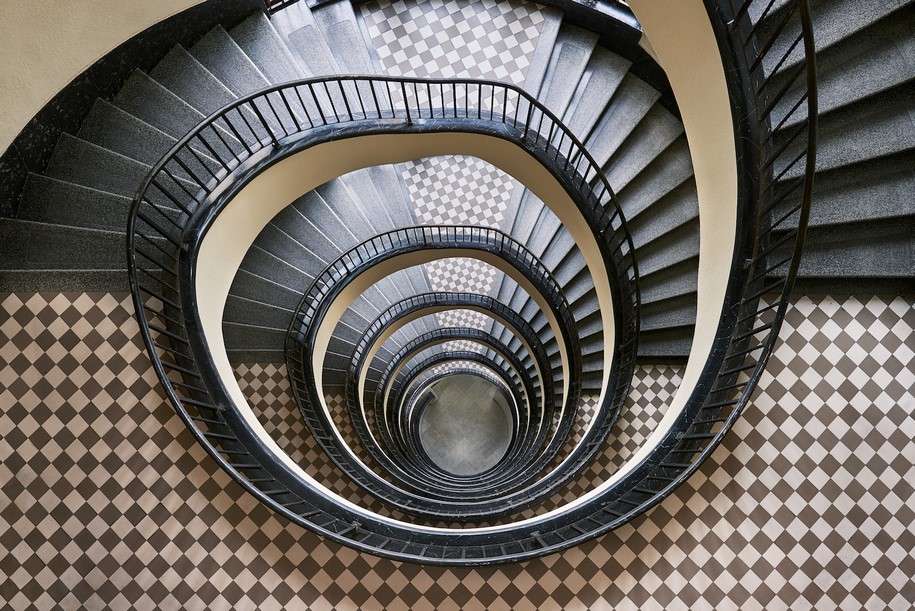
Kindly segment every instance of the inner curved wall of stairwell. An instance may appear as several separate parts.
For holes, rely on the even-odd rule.
[[[275,518],[211,463],[166,402],[141,346],[127,295],[107,293],[7,293],[0,305],[0,534],[0,599],[14,608],[86,606],[90,608],[167,607],[460,608],[815,608],[910,607],[915,597],[911,575],[915,574],[915,466],[915,377],[915,300],[910,296],[794,297],[780,342],[753,401],[721,447],[684,486],[645,516],[585,546],[516,566],[467,570],[420,567],[367,557],[329,543]],[[266,363],[235,366],[240,385],[267,430],[331,486],[358,498],[311,443],[289,394],[283,366]],[[585,476],[604,477],[648,435],[679,383],[682,366],[641,366],[622,417],[630,423]]]

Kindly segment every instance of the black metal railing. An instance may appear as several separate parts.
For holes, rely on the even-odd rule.
[[[549,495],[561,483],[574,476],[577,470],[557,470],[541,480],[510,496],[501,496],[498,502],[488,499],[494,494],[501,494],[541,471],[562,448],[572,425],[579,395],[580,357],[576,323],[559,285],[540,261],[523,246],[499,230],[483,227],[443,226],[417,226],[386,232],[356,246],[337,258],[314,280],[310,289],[304,293],[291,321],[286,343],[287,370],[294,395],[311,433],[336,464],[365,490],[392,507],[418,515],[448,520],[468,520],[499,515],[522,509]],[[431,499],[425,503],[417,495],[397,488],[369,469],[344,442],[323,405],[324,393],[316,386],[310,362],[315,338],[334,299],[360,274],[380,263],[409,253],[432,249],[447,257],[447,249],[481,252],[496,256],[513,267],[535,287],[548,303],[556,320],[560,321],[560,330],[571,368],[567,373],[570,387],[558,429],[544,451],[535,460],[503,486],[492,485],[490,493],[474,501],[444,503]],[[609,399],[595,417],[594,435],[603,435],[598,443],[582,444],[573,451],[576,468],[584,466],[609,433],[617,411],[607,408],[613,405]],[[542,420],[538,436],[525,456],[531,457],[545,440],[548,429],[542,424],[548,421],[540,410]],[[396,473],[398,479],[410,478],[406,473]],[[392,443],[389,437],[383,437],[385,443]]]
[[[539,384],[534,384],[541,389],[543,402],[561,406],[562,396],[562,374],[560,368],[553,371],[550,365],[550,355],[559,351],[555,336],[548,340],[549,352],[531,325],[514,310],[491,297],[469,293],[424,293],[407,298],[394,304],[370,323],[357,342],[349,358],[350,365],[346,382],[346,399],[349,416],[362,448],[377,462],[384,462],[385,458],[375,446],[375,441],[369,434],[371,416],[363,406],[364,397],[357,397],[358,388],[366,362],[367,353],[385,331],[405,317],[443,308],[474,308],[506,323],[516,337],[520,338],[531,353],[531,360],[539,368]],[[525,417],[519,438],[523,438],[529,428]]]
[[[816,104],[812,29],[806,0],[784,2],[799,25],[803,43],[790,52],[803,54],[803,75],[785,95],[771,88],[780,61],[769,54],[781,47],[756,38],[764,32],[751,17],[774,11],[774,3],[707,1],[729,74],[732,99],[737,101],[735,136],[741,151],[740,232],[726,308],[713,355],[696,392],[665,443],[646,461],[584,503],[504,528],[474,530],[417,528],[341,504],[326,489],[299,475],[283,458],[271,452],[233,404],[211,360],[196,309],[193,266],[203,230],[246,179],[280,159],[328,138],[355,137],[366,130],[420,133],[459,128],[488,133],[516,143],[540,161],[563,183],[596,235],[603,255],[620,279],[614,309],[622,315],[617,353],[632,353],[638,326],[638,281],[631,240],[611,190],[590,155],[548,110],[517,88],[496,83],[367,77],[324,78],[277,86],[239,100],[214,114],[184,138],[154,167],[135,197],[128,226],[128,262],[136,315],[154,367],[180,417],[219,465],[258,499],[295,522],[345,544],[391,558],[437,564],[487,564],[537,556],[568,547],[618,526],[665,497],[703,462],[740,413],[771,354],[800,257],[809,202],[815,152]],[[798,213],[778,224],[786,237],[772,244],[769,214],[776,201],[800,193]],[[790,97],[800,90],[796,108],[806,108],[808,119],[790,133],[781,133],[770,117],[792,115]],[[791,260],[772,260],[773,253],[794,241]],[[623,357],[614,374],[625,379],[630,363]],[[791,36],[791,28],[769,30],[778,40]],[[766,112],[767,107],[787,105],[787,113]],[[792,169],[802,167],[802,177],[791,184]],[[774,282],[765,281],[782,270],[785,276]],[[771,304],[758,298],[778,292]]]

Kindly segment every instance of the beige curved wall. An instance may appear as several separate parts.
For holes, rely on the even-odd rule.
[[[156,23],[203,1],[201,0],[120,0],[115,3],[108,0],[35,0],[24,2],[13,0],[0,0],[0,107],[5,115],[0,125],[0,152],[5,151],[24,126],[37,112],[72,80],[99,59],[122,43]]]

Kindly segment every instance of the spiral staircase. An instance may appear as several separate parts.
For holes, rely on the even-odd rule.
[[[733,241],[717,252],[702,250],[699,191],[681,109],[634,48],[621,56],[573,15],[612,16],[638,38],[637,22],[624,4],[548,9],[522,86],[483,79],[393,76],[385,73],[360,9],[347,2],[283,3],[226,28],[219,24],[192,46],[175,46],[150,71],[135,70],[112,99],[98,99],[76,133],[62,135],[43,174],[30,174],[15,218],[0,220],[3,290],[123,289],[127,277],[152,364],[180,416],[218,464],[259,500],[298,524],[357,549],[397,559],[436,564],[488,564],[526,559],[568,547],[621,525],[669,495],[712,452],[750,397],[772,349],[795,280],[808,290],[845,290],[861,282],[899,286],[912,278],[912,125],[903,102],[911,91],[912,69],[873,71],[897,52],[912,61],[914,6],[890,1],[838,20],[852,2],[706,2],[728,81],[737,168]],[[420,217],[405,179],[407,162],[454,154],[482,160],[516,179],[500,224],[433,224]],[[686,363],[690,373],[657,429],[635,456],[577,500],[565,494],[613,436],[638,363]],[[350,479],[360,495],[341,496],[283,450],[252,411],[233,374],[233,363],[284,362],[300,415],[339,478]],[[509,441],[460,472],[430,458],[429,407],[456,379],[482,385],[500,399]],[[707,258],[721,258],[730,276],[711,313],[700,281]],[[469,261],[471,272],[493,278],[485,291],[432,265],[442,262]],[[342,412],[329,406],[336,396],[344,397]]]

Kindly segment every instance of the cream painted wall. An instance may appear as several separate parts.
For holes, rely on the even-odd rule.
[[[0,125],[0,152],[5,151],[16,136],[34,115],[75,77],[117,46],[154,24],[198,3],[203,0],[55,0],[0,0],[0,89],[0,106],[3,110],[3,119]]]

